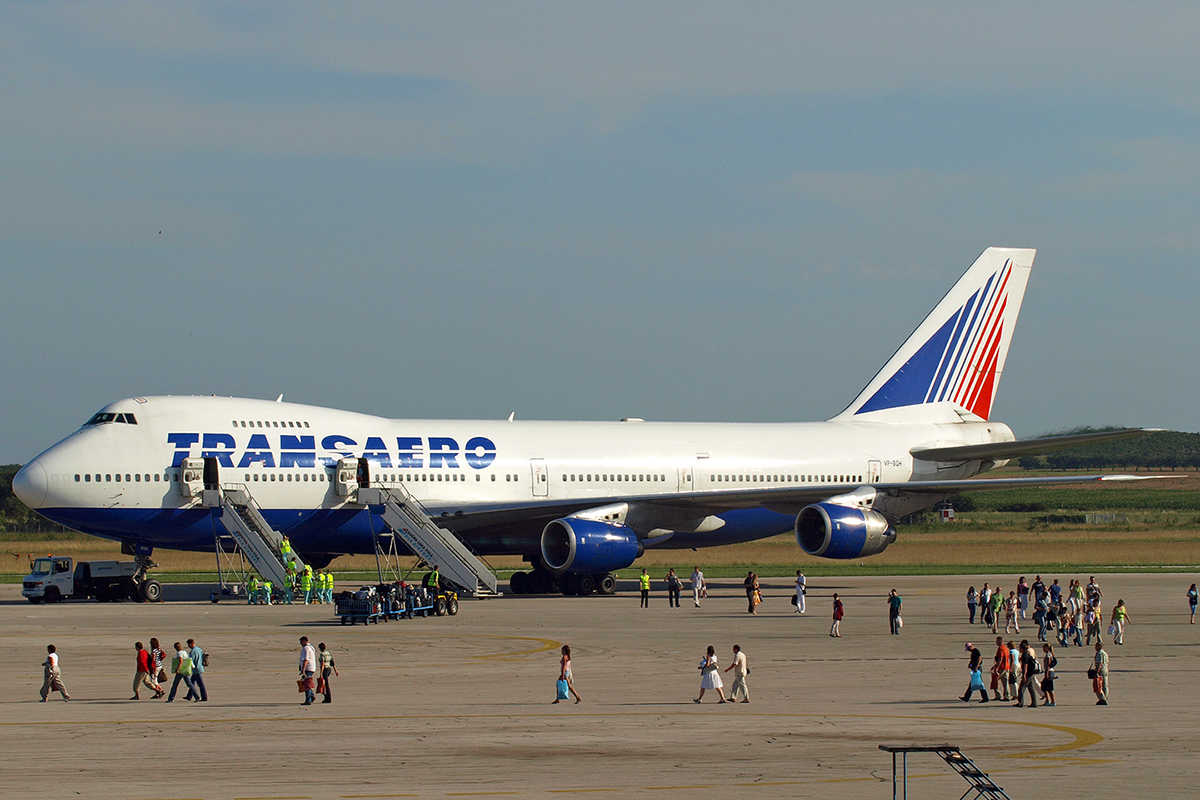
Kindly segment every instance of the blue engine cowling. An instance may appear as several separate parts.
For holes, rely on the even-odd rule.
[[[566,572],[591,573],[604,573],[630,566],[644,551],[644,547],[634,531],[625,526],[599,521],[567,517],[555,520],[546,525],[541,538],[541,550],[545,565],[554,575]]]
[[[825,502],[807,506],[801,510],[796,519],[795,528],[798,542],[802,550],[810,555],[834,559],[850,559],[878,554],[895,541],[897,533],[884,516],[873,510],[851,507]]]

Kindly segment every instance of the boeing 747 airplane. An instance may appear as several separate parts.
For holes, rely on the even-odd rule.
[[[277,401],[215,397],[133,397],[107,405],[75,432],[33,459],[14,477],[13,490],[28,506],[61,525],[124,543],[126,551],[148,561],[153,548],[211,551],[218,542],[233,540],[263,574],[282,574],[290,557],[320,567],[339,554],[374,553],[381,536],[390,536],[469,592],[496,591],[495,580],[474,556],[515,553],[532,565],[509,582],[513,592],[610,593],[614,588],[613,571],[627,567],[647,548],[694,548],[743,542],[794,531],[801,549],[810,555],[844,560],[878,554],[896,540],[896,519],[970,490],[1104,480],[1117,476],[978,479],[1010,458],[1138,433],[1128,430],[1020,441],[990,415],[1035,254],[1033,249],[989,248],[981,255],[846,409],[825,422],[754,424],[658,423],[629,418],[618,422],[399,420]]]

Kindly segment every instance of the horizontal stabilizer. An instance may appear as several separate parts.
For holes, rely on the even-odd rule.
[[[1131,438],[1148,434],[1151,430],[1139,428],[1124,429],[992,443],[934,448],[914,448],[910,453],[917,460],[937,462],[955,462],[987,459],[996,460],[1031,455],[1039,455],[1096,443]]]

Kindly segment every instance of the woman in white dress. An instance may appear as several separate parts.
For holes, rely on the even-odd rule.
[[[706,689],[715,689],[720,697],[719,703],[726,703],[723,691],[723,684],[720,676],[714,646],[708,646],[705,657],[701,661],[698,667],[701,673],[701,680],[699,697],[694,699],[695,704],[701,703]]]

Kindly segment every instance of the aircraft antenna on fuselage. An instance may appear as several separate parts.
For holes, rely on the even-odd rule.
[[[515,410],[511,412],[507,419],[510,422],[514,421],[515,415]]]
[[[276,403],[282,403],[283,397],[283,393],[282,393],[276,398]]]

